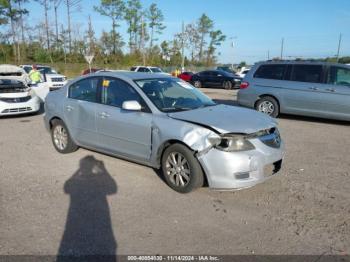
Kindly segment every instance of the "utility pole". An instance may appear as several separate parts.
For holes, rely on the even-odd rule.
[[[341,45],[342,39],[342,35],[340,32],[338,46],[336,58],[337,58],[337,62],[339,62],[339,57]]]
[[[182,24],[182,32],[181,36],[182,44],[182,57],[181,72],[183,72],[185,68],[185,57],[184,53],[185,39],[185,26],[183,21]]]
[[[267,60],[270,60],[270,51],[268,49],[267,54]]]
[[[141,46],[142,50],[143,66],[147,65],[146,64],[145,52],[144,48],[145,50],[144,45],[144,28],[143,15],[141,15]]]
[[[56,39],[56,48],[58,48],[59,37],[58,22],[58,18],[57,13],[59,6],[60,5],[62,0],[56,0],[54,3],[54,7],[55,19],[55,23]]]
[[[284,38],[282,38],[281,45],[281,52],[280,59],[283,60],[284,45]]]

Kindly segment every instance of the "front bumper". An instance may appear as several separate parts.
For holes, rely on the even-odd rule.
[[[66,86],[67,81],[59,82],[52,82],[48,81],[47,84],[50,90],[50,91],[59,89],[62,88],[65,84]]]
[[[226,152],[213,148],[206,153],[198,156],[198,159],[202,166],[207,176],[209,187],[216,189],[238,189],[247,188],[263,182],[274,174],[278,172],[281,167],[283,156],[284,158],[284,145],[282,141],[280,148],[273,148],[266,145],[258,139],[252,139],[251,141],[257,149],[243,152]]]
[[[40,102],[41,104],[39,97],[35,96],[33,96],[29,101],[20,103],[9,103],[1,101],[0,102],[0,116],[10,115],[14,115],[32,113],[39,111],[40,107]]]

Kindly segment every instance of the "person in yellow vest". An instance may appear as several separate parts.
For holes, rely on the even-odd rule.
[[[41,80],[41,73],[37,70],[37,66],[35,64],[34,66],[33,64],[32,69],[29,73],[29,77],[30,79],[33,83],[37,83],[41,82],[42,78]]]

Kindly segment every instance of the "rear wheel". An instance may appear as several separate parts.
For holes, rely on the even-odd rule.
[[[56,150],[61,153],[64,154],[70,153],[75,151],[79,148],[78,147],[73,141],[70,136],[68,130],[63,121],[59,120],[54,120],[52,124],[51,135],[53,144]]]
[[[229,81],[225,81],[224,83],[223,81],[223,88],[227,90],[231,90],[233,86],[232,84],[233,83]]]
[[[265,97],[263,97],[257,102],[255,107],[257,111],[264,113],[276,118],[279,114],[279,106],[277,101],[273,97],[267,96]]]
[[[204,178],[203,172],[200,165],[198,161],[195,157],[193,152],[185,146],[180,144],[173,144],[166,149],[162,157],[162,169],[165,180],[168,185],[173,189],[178,192],[183,193],[187,193],[192,191],[202,186],[203,186]]]
[[[194,82],[194,86],[197,88],[202,88],[202,84],[201,81],[197,80],[195,81]]]

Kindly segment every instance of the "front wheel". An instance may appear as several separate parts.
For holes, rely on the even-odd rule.
[[[201,81],[197,80],[195,81],[194,82],[194,86],[197,88],[202,88],[202,84]]]
[[[178,192],[183,193],[188,193],[202,186],[204,181],[204,177],[202,169],[198,161],[195,157],[193,152],[185,146],[180,144],[173,144],[167,148],[163,154],[162,159],[162,169],[165,181],[171,188]]]
[[[70,153],[75,151],[79,148],[78,147],[71,138],[67,128],[63,121],[59,120],[54,120],[52,124],[51,135],[53,144],[56,150],[61,153],[64,154]]]
[[[272,117],[276,118],[279,114],[279,106],[278,102],[274,98],[267,96],[265,97],[263,97],[257,102],[255,107],[257,111],[267,114]]]

